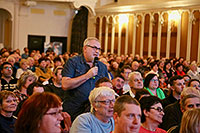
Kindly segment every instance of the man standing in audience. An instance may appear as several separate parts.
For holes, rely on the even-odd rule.
[[[132,71],[130,66],[128,65],[126,65],[122,67],[121,70],[121,74],[124,78],[125,79],[123,89],[123,93],[125,93],[129,91],[130,89],[130,87],[128,83],[128,77],[129,75]]]
[[[180,99],[180,96],[183,89],[183,88],[187,87],[185,86],[185,82],[182,76],[176,75],[170,78],[171,92],[168,97],[164,98],[166,99],[163,99],[162,103],[164,109],[167,105],[168,105],[173,103]]]
[[[17,79],[16,78],[12,77],[13,71],[13,67],[10,63],[6,62],[4,62],[1,66],[1,89],[3,90],[14,91],[16,87],[17,81]]]
[[[110,87],[98,87],[100,88],[95,88],[90,92],[89,99],[91,107],[91,108],[90,112],[79,115],[74,121],[70,130],[70,133],[111,133],[114,129],[113,110],[113,108],[115,100],[115,94],[114,90],[109,88]]]
[[[68,92],[68,96],[67,96],[65,101],[63,104],[63,111],[64,111],[68,112],[71,116],[72,120],[74,120],[76,116],[84,112],[86,107],[84,106],[88,104],[88,97],[90,92],[95,86],[95,82],[99,79],[103,77],[108,77],[108,73],[106,65],[105,65],[101,62],[95,59],[97,58],[94,57],[99,57],[99,55],[101,48],[99,40],[93,37],[88,37],[84,42],[83,50],[83,54],[76,56],[73,57],[68,60],[64,66],[62,73],[63,78],[62,79],[62,88]]]
[[[118,75],[112,80],[113,86],[113,88],[118,95],[119,96],[121,96],[123,94],[123,90],[124,82],[125,81],[123,76],[122,75]]]
[[[135,99],[130,96],[126,95],[124,95],[118,98],[117,99],[114,105],[114,113],[113,117],[115,122],[115,128],[113,133],[138,133],[140,128],[141,122],[141,110],[139,102]]]
[[[143,79],[140,72],[135,71],[129,74],[129,85],[131,89],[132,90],[130,90],[126,93],[125,94],[125,95],[129,95],[133,97],[134,99],[137,90],[143,89]]]

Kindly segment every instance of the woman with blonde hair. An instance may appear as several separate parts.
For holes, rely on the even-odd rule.
[[[30,71],[28,72],[32,71],[28,69],[29,65],[28,66],[29,63],[27,59],[22,59],[20,62],[20,67],[21,68],[17,69],[16,78],[19,79],[21,75],[25,72]]]
[[[184,112],[181,123],[180,132],[181,133],[199,133],[200,131],[200,109],[198,108],[199,109],[186,110],[188,111]]]
[[[15,91],[14,89],[14,92],[16,95],[19,102],[27,98],[28,97],[27,93],[27,89],[30,84],[32,84],[32,83],[37,81],[37,77],[36,74],[32,73],[34,72],[28,71],[26,72],[24,72],[20,77],[17,82],[17,86]]]

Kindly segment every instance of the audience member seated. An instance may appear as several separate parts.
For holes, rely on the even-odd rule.
[[[13,71],[13,67],[10,63],[6,62],[5,62],[1,65],[0,70],[1,68],[1,89],[3,90],[14,91],[16,87],[17,81],[17,79],[13,77],[12,78]]]
[[[165,95],[162,89],[159,88],[159,82],[157,74],[155,74],[151,73],[147,75],[144,81],[144,85],[145,89],[147,89],[152,96],[156,96],[161,99],[161,100],[165,98]]]
[[[200,94],[199,96],[192,94],[188,94],[190,95],[185,96],[181,102],[181,110],[184,115],[184,113],[185,111],[197,108],[200,108]],[[171,130],[171,133],[180,133],[180,129],[181,123],[179,123],[179,124],[175,126],[170,128],[169,131]]]
[[[154,61],[150,63],[150,67],[151,69],[147,74],[146,72],[145,77],[149,74],[157,74],[155,75],[159,76],[158,73],[158,61]]]
[[[192,78],[190,79],[195,79],[200,80],[200,72],[197,68],[197,65],[195,61],[193,61],[190,65],[190,70],[186,73]]]
[[[16,77],[18,80],[23,73],[29,71],[27,72],[31,72],[32,71],[28,69],[28,61],[29,60],[23,59],[21,60],[19,66],[20,64],[20,68],[17,69]]]
[[[13,56],[9,56],[6,60],[8,62],[12,65],[13,69],[13,73],[12,76],[15,77],[16,77],[17,70],[14,66],[15,62],[15,58]]]
[[[125,78],[121,75],[116,75],[114,79],[112,81],[114,91],[116,92],[118,96],[121,96],[123,93],[124,79]]]
[[[27,68],[33,72],[35,72],[35,70],[36,68],[34,63],[35,61],[32,57],[28,57],[27,59],[29,64],[29,68]]]
[[[172,69],[171,70],[172,66],[170,60],[167,60],[165,63],[164,68],[163,68],[167,76],[166,79],[165,79],[167,84],[168,84],[168,80],[175,75],[174,74],[174,73]]]
[[[114,113],[113,117],[115,122],[115,128],[113,133],[138,133],[139,131],[140,126],[141,122],[141,110],[139,102],[134,98],[131,98],[133,97],[127,95],[123,95],[123,96],[118,97],[114,105]]]
[[[61,131],[69,131],[70,123],[71,123],[70,118],[70,117],[66,112],[62,112],[62,103],[60,98],[56,95],[52,93],[46,92],[42,92],[44,93],[37,93],[29,97],[24,103],[20,112],[19,113],[18,118],[16,122],[15,129],[16,127],[16,133],[28,133],[33,132],[38,133],[42,132],[47,133],[61,133]],[[62,129],[60,124],[62,120],[64,120],[65,127],[66,128]]]
[[[135,72],[133,71],[138,71],[139,66],[139,62],[136,60],[134,60],[131,65],[132,71]]]
[[[3,133],[14,133],[14,126],[16,119],[16,118],[17,117],[13,116],[13,112],[16,110],[17,106],[17,100],[15,94],[13,92],[5,90],[4,90],[0,92],[0,132]]]
[[[129,75],[132,71],[130,66],[126,65],[121,68],[121,73],[120,73],[124,78],[125,79],[123,89],[123,93],[125,93],[129,91],[131,89],[128,83],[129,79],[128,80]]]
[[[52,75],[52,71],[48,68],[45,67],[47,66],[46,61],[47,59],[42,57],[38,60],[39,66],[40,67],[36,67],[36,71],[35,72],[38,77],[38,79],[41,83],[45,81],[50,79]]]
[[[23,73],[18,80],[17,83],[16,89],[13,91],[17,97],[18,101],[19,102],[20,102],[25,99],[28,98],[27,91],[28,86],[33,83],[37,81],[37,77],[34,73],[30,71],[27,71]]]
[[[149,96],[150,96],[150,94],[148,90],[144,89],[138,89],[140,90],[136,90],[135,99],[139,101],[142,97]]]
[[[19,103],[17,107],[17,109],[14,113],[15,116],[18,116],[19,111],[20,111],[23,104],[27,99],[30,95],[31,97],[31,95],[36,93],[40,93],[44,92],[44,87],[41,83],[37,82],[34,82],[28,86],[27,91],[27,98],[26,99],[24,99],[21,101]]]
[[[163,108],[161,102],[161,101],[158,97],[154,96],[148,96],[140,99],[141,109],[142,110],[141,123],[142,123],[140,127],[139,133],[167,133],[166,131],[160,128],[158,128],[159,124],[163,123],[162,122],[162,118],[164,114]]]
[[[186,74],[186,75],[183,76],[183,78],[185,82],[186,87],[188,87],[188,84],[191,79],[191,77],[190,76]]]
[[[106,77],[104,77],[99,79],[95,82],[95,86],[96,88],[99,87],[108,87],[112,89],[113,89],[112,81]]]
[[[176,65],[176,68],[175,75],[180,75],[181,76],[185,75],[185,72],[183,70],[183,65],[179,63]]]
[[[200,91],[200,81],[196,79],[191,79],[188,84],[189,87],[193,87]]]
[[[48,80],[50,82],[44,86],[45,90],[46,91],[54,93],[62,99],[62,101],[64,100],[67,94],[67,93],[66,91],[62,89],[62,76],[61,71],[62,73],[63,68],[62,66],[58,66],[54,71],[53,73],[53,77]]]
[[[185,107],[189,104],[191,104],[191,100],[193,105],[193,98],[188,97],[188,95],[195,95],[193,96],[198,97],[200,96],[200,92],[195,88],[191,87],[186,87],[186,89],[185,87],[181,93],[181,96],[180,100],[179,100],[174,103],[167,106],[166,107],[164,110],[165,115],[164,115],[163,119],[163,123],[160,126],[161,128],[165,130],[169,130],[171,127],[179,125],[181,123],[182,113],[185,110],[189,108]],[[195,106],[190,106],[188,107],[192,108]]]
[[[142,76],[140,72],[135,71],[129,74],[129,83],[128,83],[131,89],[132,90],[130,90],[126,93],[125,94],[125,95],[129,95],[134,98],[137,90],[143,89],[143,80]]]
[[[72,124],[72,126],[70,130],[70,133],[109,133],[113,131],[114,129],[113,110],[113,108],[115,100],[115,94],[114,90],[107,87],[98,87],[100,88],[95,88],[90,92],[89,99],[91,106],[91,112],[82,114],[77,117]]]
[[[21,55],[22,59],[27,59],[29,56],[29,49],[26,47],[24,47],[23,51],[24,49],[24,53]]]
[[[173,103],[180,99],[181,91],[182,93],[183,88],[185,88],[185,82],[182,76],[178,75],[176,75],[170,78],[170,87],[171,85],[170,89],[169,96],[167,96],[164,100],[163,98],[162,104],[164,109],[167,105],[168,105]]]
[[[185,112],[184,112],[181,122],[180,133],[199,133],[200,131],[200,109],[191,109],[193,110],[189,110]]]

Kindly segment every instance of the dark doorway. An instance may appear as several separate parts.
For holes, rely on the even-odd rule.
[[[39,50],[41,53],[44,52],[44,43],[46,39],[45,36],[32,35],[28,35],[28,48],[30,52],[33,50]]]
[[[71,48],[70,52],[72,53],[75,52],[82,53],[83,43],[84,41],[87,37],[88,17],[88,12],[87,8],[83,7],[82,6],[76,15],[73,20],[72,28],[71,41]]]
[[[61,42],[62,44],[62,54],[64,54],[67,50],[67,37],[61,37],[55,36],[51,36],[50,38],[50,42]]]

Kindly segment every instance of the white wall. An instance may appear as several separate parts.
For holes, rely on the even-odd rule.
[[[33,7],[21,7],[19,19],[19,45],[20,49],[23,49],[24,46],[28,46],[27,45],[28,40],[27,39],[28,35],[41,35],[46,36],[46,41],[47,43],[50,42],[50,36],[63,36],[67,37],[68,35],[68,33],[69,23],[72,17],[73,13],[73,12],[68,5],[57,4],[53,3],[55,4],[38,4],[37,6]],[[54,10],[58,10],[63,11],[67,14],[65,16],[55,15],[54,14]],[[44,11],[44,14],[39,14],[31,13],[31,11],[34,7],[34,9],[39,9]]]
[[[70,22],[73,16],[74,12],[72,8],[71,9],[68,3],[37,2],[37,5],[33,7],[28,7],[17,3],[17,4],[13,2],[7,2],[7,0],[2,0],[4,1],[0,7],[0,9],[2,5],[2,8],[9,6],[10,6],[11,3],[13,5],[15,10],[11,10],[9,14],[15,14],[13,20],[14,24],[12,28],[13,28],[13,47],[14,49],[19,48],[23,53],[23,48],[27,46],[28,46],[28,35],[41,35],[46,36],[46,42],[50,42],[50,36],[57,36],[68,37],[69,27]],[[54,14],[54,11],[62,12],[60,13]],[[35,8],[37,11],[35,12],[30,12],[34,10]],[[36,12],[39,11],[36,9],[40,10],[37,14]],[[44,11],[42,14],[41,10],[42,11]]]

